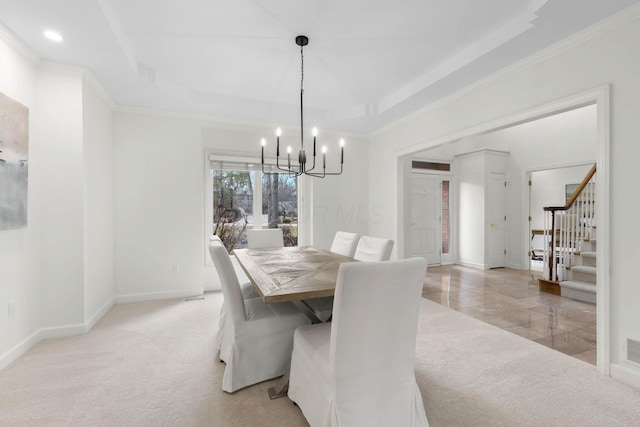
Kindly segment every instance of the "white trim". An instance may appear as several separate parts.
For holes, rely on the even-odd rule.
[[[110,108],[112,113],[116,106],[115,102],[109,94],[105,89],[100,83],[95,76],[89,69],[85,69],[83,75],[84,82],[89,86],[90,86],[94,89],[104,102],[106,102]]]
[[[0,41],[2,41],[24,59],[32,66],[37,67],[41,59],[29,48],[23,43],[4,25],[0,22]]]
[[[14,361],[24,354],[36,344],[43,339],[40,335],[40,330],[38,330],[25,339],[6,351],[0,355],[0,370],[4,369]]]
[[[606,375],[610,375],[610,326],[611,322],[610,315],[610,257],[611,253],[610,244],[611,229],[610,214],[611,199],[610,182],[610,139],[611,135],[610,126],[610,86],[603,86],[595,94],[597,106],[597,145],[596,204],[598,211],[598,227],[596,231],[597,240],[596,251],[598,260],[596,273],[597,293],[596,297],[597,329],[597,365],[600,372]]]
[[[76,324],[53,327],[48,327],[39,329],[23,340],[11,348],[0,355],[0,371],[8,366],[24,354],[41,341],[45,339],[61,338],[71,336],[82,335],[90,331],[95,325],[114,305],[114,299],[110,299],[87,321],[83,324]]]
[[[636,365],[627,364],[624,362],[620,363],[615,363],[610,365],[610,369],[611,377],[619,381],[636,389],[640,390],[640,374]]]
[[[160,300],[164,299],[185,298],[196,296],[203,295],[204,291],[202,286],[191,288],[190,290],[184,289],[170,291],[143,293],[119,295],[115,297],[115,304],[123,304],[137,302]]]
[[[202,234],[204,241],[204,247],[203,251],[204,261],[204,266],[209,267],[214,266],[208,250],[209,244],[209,238],[213,233],[213,225],[209,218],[212,218],[213,212],[212,206],[213,204],[213,181],[211,178],[211,159],[212,155],[209,150],[204,150],[204,189],[205,193],[203,199],[203,227]]]
[[[502,150],[493,149],[487,148],[480,148],[475,150],[455,155],[454,158],[457,159],[463,158],[468,156],[475,155],[481,153],[485,153],[501,155],[508,156],[510,155],[510,152]]]
[[[111,298],[98,310],[96,312],[90,319],[85,321],[85,333],[92,329],[99,320],[115,305],[114,298]]]
[[[457,264],[468,267],[480,269],[484,270],[489,269],[484,264],[472,262],[458,260],[456,263]]]
[[[414,153],[452,141],[477,134],[491,132],[505,127],[523,123],[596,103],[597,109],[597,151],[596,197],[610,197],[610,169],[610,86],[604,85],[584,92],[540,106],[525,110],[445,135],[431,140],[423,141],[412,146],[396,150],[396,167],[402,168],[404,159]],[[598,371],[606,375],[610,375],[610,338],[608,334],[610,327],[610,225],[610,199],[603,202],[597,199],[598,213],[598,223],[603,225],[597,228],[597,255],[598,259],[597,274],[597,363]],[[404,209],[407,202],[405,192],[407,182],[402,170],[398,170],[397,239],[401,247],[399,249],[404,252],[405,231]],[[458,261],[463,265],[469,264]]]

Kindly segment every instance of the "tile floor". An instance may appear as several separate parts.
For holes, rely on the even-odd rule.
[[[468,315],[572,356],[596,366],[596,309],[595,305],[573,300],[537,290],[540,273],[526,270],[502,269],[484,270],[454,265],[449,266],[430,266],[427,271],[423,291],[423,297],[451,308]]]

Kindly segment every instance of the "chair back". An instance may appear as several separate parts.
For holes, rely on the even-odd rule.
[[[246,314],[244,302],[241,291],[240,285],[229,254],[224,246],[221,242],[211,241],[209,245],[209,251],[214,264],[220,279],[222,290],[226,307],[234,324],[238,322],[246,320]]]
[[[341,265],[336,285],[330,341],[330,360],[335,378],[335,402],[337,415],[344,425],[363,425],[364,419],[378,419],[377,425],[412,425],[406,417],[413,412],[408,409],[409,402],[413,401],[415,382],[414,366],[417,328],[424,277],[427,266],[424,258],[412,258],[398,261],[363,263],[346,263]]]
[[[356,248],[360,237],[358,234],[341,231],[337,231],[335,235],[331,246],[330,251],[338,254],[353,258],[355,254]]]
[[[389,261],[394,244],[393,240],[367,236],[361,236],[355,251],[354,258],[360,261],[370,262],[383,261]]]
[[[281,228],[271,228],[269,229],[251,229],[247,230],[247,238],[248,248],[252,249],[263,248],[269,248],[284,247],[283,233]]]

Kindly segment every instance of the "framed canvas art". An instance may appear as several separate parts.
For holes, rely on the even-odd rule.
[[[0,230],[17,229],[27,227],[27,199],[28,177],[28,108],[0,92]]]

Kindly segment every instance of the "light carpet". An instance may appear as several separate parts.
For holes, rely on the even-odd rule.
[[[220,391],[224,367],[214,353],[213,344],[222,296],[212,292],[202,301],[169,300],[118,305],[113,307],[87,335],[43,341],[0,373],[0,426],[307,426],[300,410],[287,399],[269,400],[266,389],[275,382],[269,381],[229,394]],[[640,392],[601,375],[590,365],[427,300],[422,300],[417,351],[416,373],[431,426],[640,426]]]

